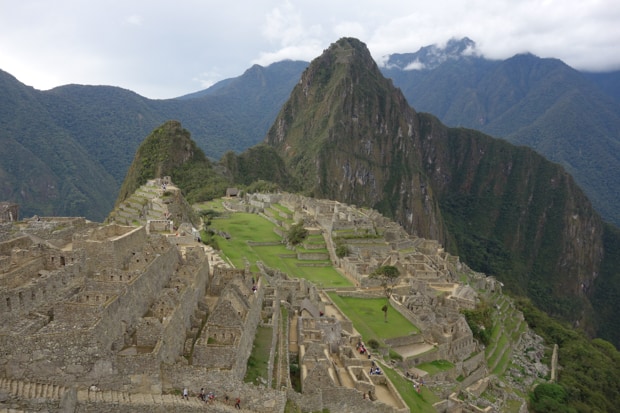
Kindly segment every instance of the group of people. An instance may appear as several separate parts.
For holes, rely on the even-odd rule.
[[[202,401],[209,403],[213,402],[215,399],[215,394],[212,392],[210,392],[206,393],[204,389],[205,388],[201,388],[198,398]],[[224,399],[228,399],[227,395]]]
[[[204,388],[201,388],[198,396],[199,400],[203,401],[207,403],[211,403],[215,401],[216,395],[212,392],[206,392]],[[183,388],[183,398],[189,401],[189,392],[187,388]],[[241,401],[238,396],[235,401],[234,408],[241,409],[240,405]],[[224,395],[224,400],[226,404],[229,404],[230,399],[228,395]]]
[[[362,343],[361,341],[357,343],[357,349],[361,355],[368,354],[368,355],[370,359],[370,355],[363,342]]]
[[[420,394],[421,388],[424,384],[424,379],[419,377],[417,373],[411,374],[407,371],[406,373],[406,377],[412,381],[413,381],[413,386],[415,390]]]
[[[377,366],[373,366],[375,367],[371,367],[370,371],[370,375],[381,375],[382,373],[381,369]]]

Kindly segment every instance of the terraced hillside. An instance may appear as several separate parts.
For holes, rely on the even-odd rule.
[[[395,240],[400,232],[386,220],[383,227],[378,227],[374,211],[361,211],[358,216],[340,206],[333,207],[330,213],[320,216],[317,212],[322,207],[301,207],[290,198],[279,202],[253,204],[246,199],[230,199],[202,205],[201,210],[211,217],[207,230],[227,258],[237,266],[256,266],[284,273],[293,278],[303,278],[330,294],[321,294],[322,314],[352,321],[352,331],[365,343],[376,341],[378,346],[371,351],[377,355],[376,362],[398,380],[410,384],[400,394],[412,411],[445,411],[441,399],[453,403],[517,412],[524,407],[528,392],[533,384],[545,380],[549,370],[539,362],[546,352],[541,340],[530,332],[521,314],[499,288],[490,288],[480,277],[431,241],[420,238]],[[460,324],[450,324],[459,313],[451,313],[450,322],[437,313],[423,315],[419,308],[431,308],[432,304],[413,303],[411,297],[426,290],[431,291],[431,301],[458,302],[467,307],[483,303],[492,307],[492,329],[488,346],[474,342],[470,352],[456,357],[432,330],[443,329],[444,340],[453,341],[452,345],[466,339],[449,332],[464,326]],[[401,327],[401,335],[388,331],[392,324],[383,322],[383,315],[378,304],[375,312],[364,315],[358,304],[343,306],[343,299],[369,300],[386,299],[381,285],[370,285],[368,278],[351,273],[352,265],[365,268],[366,275],[381,263],[395,263],[405,273],[390,300],[390,313],[412,321],[411,333]],[[309,233],[305,241],[294,247],[286,244],[287,231],[301,221]],[[283,348],[282,337],[296,335],[297,322],[290,318],[285,334],[277,332],[279,348]],[[341,362],[334,362],[336,376],[341,384],[351,383]],[[329,214],[344,217],[355,224],[345,228],[334,222],[327,224]],[[280,384],[285,383],[281,354],[276,363],[277,374],[269,373]],[[347,256],[338,258],[335,248],[344,246]],[[370,317],[382,320],[369,329],[366,325]],[[437,278],[440,273],[449,274],[450,281]],[[416,386],[421,386],[421,392],[408,393]],[[410,352],[405,350],[413,347],[425,350]],[[289,352],[298,348],[289,341]],[[396,338],[388,340],[374,339],[392,336]]]

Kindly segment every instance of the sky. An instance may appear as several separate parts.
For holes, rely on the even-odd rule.
[[[504,59],[519,53],[529,52],[543,58],[558,58],[576,69],[586,71],[620,70],[620,1],[616,0],[314,0],[252,0],[248,1],[194,0],[0,0],[0,69],[9,73],[25,84],[44,91],[65,84],[108,85],[125,88],[152,99],[172,98],[205,89],[218,81],[239,76],[254,64],[265,66],[286,59],[311,61],[341,37],[354,37],[365,43],[379,65],[388,54],[415,52],[424,46],[445,44],[449,39],[468,37],[476,42],[478,53],[490,59]]]

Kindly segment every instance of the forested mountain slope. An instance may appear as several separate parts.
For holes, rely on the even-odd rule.
[[[341,39],[311,63],[279,114],[266,139],[282,158],[292,177],[310,195],[374,208],[393,218],[409,231],[425,237],[439,239],[450,250],[476,269],[498,277],[515,293],[530,296],[539,307],[556,316],[579,323],[593,334],[599,321],[593,311],[591,297],[597,283],[612,280],[616,273],[601,273],[601,264],[605,256],[603,237],[605,231],[602,220],[570,175],[560,166],[547,160],[529,148],[515,146],[470,129],[445,127],[436,117],[415,112],[407,103],[401,92],[383,77],[364,45],[355,39]]]

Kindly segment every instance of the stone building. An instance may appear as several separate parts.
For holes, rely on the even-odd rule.
[[[4,202],[0,202],[0,223],[5,222],[12,222],[19,221],[19,205],[14,203]]]

